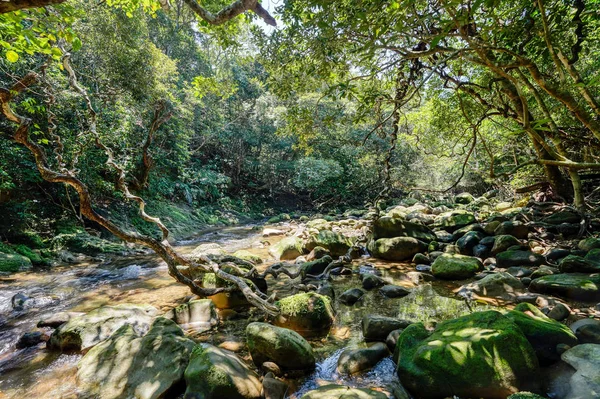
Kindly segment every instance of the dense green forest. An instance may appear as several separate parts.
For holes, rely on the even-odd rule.
[[[260,3],[256,0],[0,0],[0,301],[0,376],[0,399],[23,397],[74,398],[433,398],[600,398],[600,237],[600,0],[415,0],[357,1],[287,0]],[[66,375],[55,374],[62,360]]]

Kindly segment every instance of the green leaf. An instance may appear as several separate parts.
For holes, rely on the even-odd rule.
[[[77,51],[82,48],[82,43],[80,39],[77,37],[75,37],[72,44],[73,48],[73,51]]]
[[[6,59],[12,63],[18,62],[19,56],[15,51],[11,50],[10,50],[6,52]]]

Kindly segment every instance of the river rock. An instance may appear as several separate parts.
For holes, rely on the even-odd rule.
[[[395,330],[405,328],[412,323],[405,320],[401,320],[396,318],[378,315],[366,314],[362,320],[362,328],[363,336],[365,341],[376,341],[385,342],[389,334]]]
[[[398,364],[398,375],[403,385],[414,394],[421,398],[434,399],[456,396],[471,398],[503,399],[520,390],[530,389],[529,384],[535,384],[538,370],[538,362],[533,349],[519,328],[510,319],[495,311],[478,312],[439,324],[432,334],[420,323],[414,324],[406,328],[398,339],[397,347],[399,355]]]
[[[489,274],[482,279],[466,285],[460,288],[460,292],[464,292],[467,291],[483,297],[500,298],[509,301],[515,301],[517,296],[524,293],[526,288],[520,280],[508,273],[502,272]]]
[[[78,364],[77,385],[83,397],[93,397],[105,399],[120,399],[124,398],[151,399],[164,397],[165,392],[182,381],[184,372],[195,344],[192,340],[185,337],[180,327],[170,320],[159,317],[153,323],[147,334],[142,337],[137,333],[133,325],[127,323],[121,327],[108,339],[97,345],[84,355]]]
[[[555,225],[559,225],[564,223],[571,224],[578,224],[581,220],[581,216],[575,211],[564,210],[562,211],[558,211],[543,219],[543,222]]]
[[[497,235],[495,239],[491,252],[492,255],[495,255],[499,253],[507,250],[513,246],[518,246],[522,243],[515,237],[511,235]]]
[[[354,305],[357,301],[361,299],[365,292],[357,288],[353,288],[346,291],[341,294],[339,298],[339,302],[345,305],[350,306]]]
[[[567,318],[570,314],[570,309],[565,305],[559,302],[556,306],[555,305],[547,315],[550,318],[557,321],[561,321]]]
[[[253,263],[254,264],[259,264],[263,263],[263,261],[260,256],[254,254],[247,250],[238,250],[232,254],[233,256]]]
[[[374,274],[363,274],[362,277],[362,287],[367,290],[372,290],[372,289],[380,287],[386,284],[385,280],[379,276]]]
[[[577,344],[577,338],[567,326],[549,318],[533,305],[528,303],[521,303],[513,310],[505,313],[506,317],[510,318],[521,330],[534,349],[541,364],[549,364],[559,360],[560,357],[556,350],[558,344],[565,344],[572,347]]]
[[[267,373],[263,379],[263,385],[264,399],[284,399],[286,395],[288,388],[286,383],[277,379],[272,373]]]
[[[502,235],[510,235],[515,237],[519,239],[523,239],[527,238],[529,231],[529,227],[521,222],[517,221],[506,221],[499,224],[494,231],[495,236]]]
[[[578,244],[578,248],[582,250],[587,252],[592,250],[595,249],[600,248],[600,238],[592,237],[588,237],[588,238],[581,240]]]
[[[177,324],[181,325],[186,329],[190,328],[200,332],[209,330],[219,324],[219,321],[216,308],[211,299],[201,299],[199,300],[193,300],[178,306],[178,307],[167,312],[164,316],[169,319],[174,320]]]
[[[456,243],[460,253],[466,255],[471,255],[473,252],[473,250],[484,236],[481,232],[474,231],[470,231],[460,238]]]
[[[303,254],[303,244],[302,240],[298,237],[294,236],[290,236],[283,239],[273,246],[269,251],[270,254],[278,260],[292,260],[299,256]]]
[[[322,247],[318,246],[314,248],[310,251],[310,252],[306,257],[307,261],[313,261],[317,259],[323,258],[323,257],[331,255],[330,251]]]
[[[323,334],[328,332],[335,318],[330,298],[313,292],[301,293],[284,298],[275,303],[279,307],[280,313],[275,320],[275,324],[280,327],[291,329],[297,332],[301,335],[307,337]]]
[[[596,398],[600,397],[600,345],[594,344],[582,344],[574,347],[568,350],[561,355],[561,359],[575,369],[576,373],[571,377],[570,384],[571,389],[566,398],[567,399],[581,399]]]
[[[569,273],[571,274],[559,274],[544,276],[533,280],[528,288],[532,292],[553,295],[565,298],[586,302],[591,302],[600,300],[600,275],[592,275]]]
[[[315,247],[321,247],[330,251],[331,255],[336,257],[345,255],[353,244],[353,240],[338,232],[334,232],[330,230],[321,230],[318,234],[310,236],[305,245],[305,249],[308,251],[312,251]]]
[[[409,295],[397,301],[399,310],[398,317],[407,320],[414,322],[438,322],[462,316],[472,312],[464,300],[458,300],[438,295],[430,284],[426,284],[413,289]],[[477,310],[477,305],[473,303],[472,307]]]
[[[73,318],[78,317],[85,315],[85,312],[59,312],[40,319],[37,324],[37,327],[45,327],[56,328]]]
[[[464,192],[455,196],[454,201],[458,204],[468,204],[474,201],[475,200],[473,196],[469,193],[468,192]]]
[[[580,343],[600,344],[600,323],[596,324],[590,324],[584,325],[577,329],[576,335]]]
[[[412,223],[399,218],[394,218],[385,216],[376,220],[373,224],[373,240],[377,240],[381,238],[410,237],[427,243],[436,239],[435,234],[425,225],[418,223]]]
[[[409,294],[410,294],[410,290],[401,286],[389,284],[380,288],[380,293],[384,296],[388,298],[396,298],[403,297]]]
[[[369,345],[365,348],[347,349],[342,352],[338,360],[336,371],[341,374],[355,374],[369,369],[373,367],[381,360],[389,355],[389,350],[385,343],[379,342]]]
[[[596,273],[600,272],[600,263],[586,257],[582,257],[574,255],[568,255],[560,261],[559,266],[559,270],[563,273]]]
[[[112,306],[104,306],[94,310],[82,316],[72,318],[67,322],[58,327],[53,333],[49,342],[49,347],[66,351],[72,350],[81,351],[89,348],[107,339],[117,330],[124,325],[131,325],[134,332],[138,335],[142,335],[147,332],[153,319],[158,312],[156,308],[148,305],[123,304]]]
[[[448,232],[452,232],[462,227],[475,223],[476,221],[475,215],[471,212],[464,210],[456,210],[447,212],[441,214],[436,217],[435,224],[437,227],[441,227]]]
[[[548,275],[558,274],[561,272],[558,268],[545,265],[542,265],[532,272],[532,273],[529,277],[533,280]]]
[[[373,390],[362,388],[353,388],[341,385],[329,384],[310,391],[304,395],[299,399],[389,399],[384,393]]]
[[[432,273],[437,278],[448,280],[463,280],[474,276],[478,272],[483,271],[483,265],[479,259],[463,255],[453,254],[443,254],[434,261],[432,265]]]
[[[253,371],[235,354],[206,343],[201,343],[194,348],[184,375],[187,387],[184,399],[226,398],[231,399],[260,399],[263,387],[257,374]]]
[[[21,255],[15,254],[10,254],[0,253],[0,272],[4,272],[11,273],[19,272],[31,270],[33,266],[29,258]]]
[[[414,255],[427,249],[427,244],[424,242],[412,237],[398,237],[394,238],[381,238],[376,240],[372,240],[369,242],[368,249],[372,256],[378,258],[389,260],[400,261],[412,259]]]
[[[246,328],[247,343],[249,351],[255,364],[259,366],[268,361],[272,361],[284,370],[311,370],[315,368],[315,359],[312,348],[308,342],[300,335],[292,330],[275,326],[266,323],[254,322],[249,324]]]
[[[543,256],[532,252],[523,250],[510,250],[496,254],[496,260],[497,266],[502,268],[506,268],[514,266],[538,266],[546,262]]]
[[[38,345],[40,343],[45,342],[47,338],[42,332],[38,331],[29,332],[22,335],[19,339],[16,344],[16,349],[22,349]]]
[[[332,256],[326,255],[316,259],[309,262],[306,262],[301,265],[301,274],[304,279],[308,275],[317,276],[323,273],[329,264],[333,262]]]

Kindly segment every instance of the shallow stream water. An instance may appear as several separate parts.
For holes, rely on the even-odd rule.
[[[190,298],[189,290],[168,276],[166,265],[153,255],[118,257],[101,262],[56,267],[46,272],[19,273],[0,280],[0,399],[33,398],[71,399],[77,397],[75,381],[76,366],[81,354],[62,354],[45,350],[45,344],[21,350],[16,349],[15,344],[22,334],[36,330],[36,324],[40,319],[62,311],[86,312],[103,305],[123,303],[151,304],[164,313]],[[317,369],[308,376],[288,380],[290,387],[289,398],[298,398],[304,393],[326,383],[338,383],[360,387],[384,388],[397,380],[391,358],[384,359],[373,369],[356,377],[340,377],[335,370],[342,348],[359,344],[362,340],[360,322],[365,313],[398,316],[397,300],[383,298],[376,289],[367,293],[357,305],[349,307],[336,303],[336,321],[328,336],[310,340],[318,357]],[[188,253],[201,243],[218,243],[228,252],[246,249],[266,260],[270,259],[259,229],[254,224],[209,231],[179,245],[181,253]],[[223,323],[217,332],[199,334],[189,333],[196,340],[218,344],[228,341],[238,343],[240,356],[250,362],[250,357],[244,348],[243,330],[248,321],[261,319],[256,312],[241,313],[241,318]],[[414,269],[406,264],[381,262],[365,258],[354,262],[374,263],[389,282],[410,287],[415,285],[402,273]],[[281,297],[294,292],[295,284],[285,276],[276,281],[268,278],[270,290],[276,290]],[[336,277],[333,285],[337,296],[347,289],[359,286],[358,276]],[[14,311],[10,300],[18,293],[30,298],[22,311]],[[437,291],[449,292],[450,287],[438,286]],[[273,243],[281,237],[266,239]],[[266,262],[262,267],[269,265],[273,260]]]

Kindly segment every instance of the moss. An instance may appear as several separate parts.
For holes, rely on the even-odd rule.
[[[275,303],[280,308],[280,315],[276,318],[275,323],[279,326],[286,327],[298,332],[305,337],[319,335],[329,330],[334,321],[334,312],[332,307],[330,298],[313,292],[293,295],[285,298]]]
[[[123,244],[113,242],[82,232],[83,233],[65,234],[61,234],[55,237],[52,242],[52,247],[56,250],[66,248],[72,251],[94,256],[103,253],[121,253],[127,249]]]
[[[456,254],[444,254],[435,259],[432,265],[432,272],[435,277],[443,279],[456,280],[460,280],[469,278],[473,276],[478,272],[483,270],[483,265],[479,259],[472,257]]]
[[[328,313],[332,312],[331,301],[329,297],[311,292],[307,293],[303,293],[290,296],[276,302],[276,306],[278,306],[282,314],[292,316],[305,315],[313,313],[318,314]],[[319,300],[313,300],[313,298],[317,298]]]
[[[20,245],[15,246],[15,251],[21,255],[25,256],[26,257],[35,265],[47,265],[48,261],[44,259],[43,259],[41,255],[33,251],[28,247],[24,245],[20,244]]]
[[[246,250],[239,250],[232,254],[236,257],[250,262],[251,262],[255,264],[260,264],[263,262],[260,256],[254,254]]]
[[[545,397],[534,393],[528,392],[518,392],[507,397],[507,399],[545,399]]]
[[[22,271],[26,270],[31,269],[32,265],[31,261],[27,258],[21,255],[17,254],[12,254],[0,253],[0,272],[6,272],[10,273]]]

